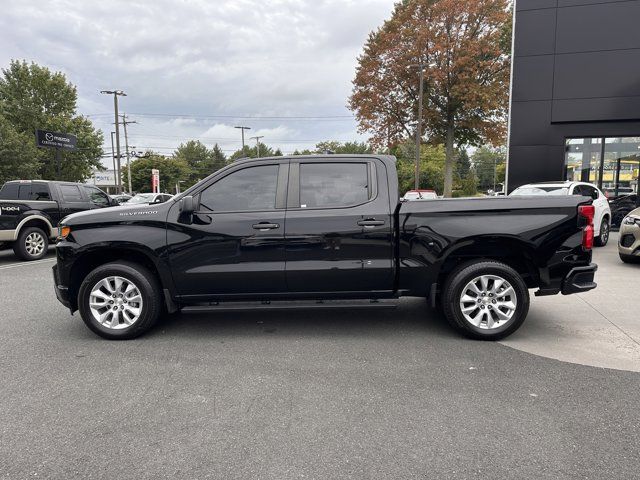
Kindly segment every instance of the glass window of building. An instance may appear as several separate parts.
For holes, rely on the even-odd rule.
[[[640,137],[602,137],[598,138],[574,138],[566,140],[565,167],[565,180],[589,182],[599,187],[608,198],[614,198],[620,195],[638,192],[638,179],[640,168]]]

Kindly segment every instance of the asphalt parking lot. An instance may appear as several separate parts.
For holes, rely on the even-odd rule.
[[[403,299],[396,310],[348,311],[243,312],[178,315],[164,321],[151,333],[135,341],[111,342],[99,339],[55,300],[50,271],[53,255],[40,262],[18,264],[10,252],[0,252],[0,478],[276,478],[638,478],[640,467],[640,416],[638,410],[640,387],[640,320],[634,305],[640,283],[640,267],[619,263],[613,244],[597,251],[599,289],[580,296],[533,298],[530,316],[520,331],[502,343],[473,342],[456,336],[421,299]]]

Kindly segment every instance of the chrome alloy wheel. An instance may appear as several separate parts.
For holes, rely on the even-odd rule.
[[[471,280],[463,289],[460,296],[460,307],[465,320],[476,327],[489,330],[499,328],[511,320],[516,311],[517,301],[515,291],[510,283],[500,276],[492,275],[481,275]]]
[[[42,234],[34,231],[27,236],[25,240],[25,248],[28,254],[34,257],[40,255],[43,251],[45,247],[45,240]]]
[[[104,327],[111,329],[121,329],[126,328],[132,325],[139,319],[142,312],[143,302],[140,291],[136,285],[131,281],[125,278],[117,276],[109,276],[97,282],[91,290],[89,301],[90,310],[95,320]]]

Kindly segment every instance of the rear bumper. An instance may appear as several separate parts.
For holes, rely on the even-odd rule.
[[[69,299],[69,292],[68,287],[60,284],[57,265],[52,266],[52,270],[54,281],[54,288],[56,296],[59,302],[63,304],[67,308],[71,309],[71,303]]]
[[[566,295],[584,292],[594,289],[597,285],[594,281],[594,277],[598,267],[595,263],[590,265],[578,267],[574,267],[566,276],[562,282],[561,294]]]

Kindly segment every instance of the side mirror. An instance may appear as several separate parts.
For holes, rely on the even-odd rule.
[[[183,215],[188,215],[192,214],[195,210],[195,204],[194,200],[192,196],[184,196],[180,201],[180,213]]]

